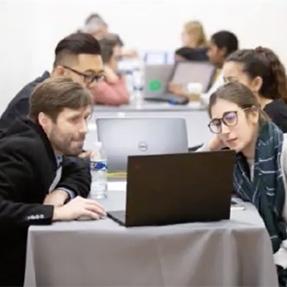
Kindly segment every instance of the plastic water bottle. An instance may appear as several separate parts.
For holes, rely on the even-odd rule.
[[[91,158],[90,163],[90,170],[92,179],[90,195],[90,198],[95,199],[102,199],[107,198],[107,159],[101,142],[97,142],[96,145],[96,155]]]

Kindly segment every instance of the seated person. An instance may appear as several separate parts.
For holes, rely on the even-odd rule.
[[[231,82],[219,88],[216,92],[211,95],[208,109],[211,120],[209,124],[210,131],[216,134],[214,138],[204,147],[200,150],[218,150],[224,147],[228,147],[236,152],[236,161],[233,176],[233,185],[235,193],[244,200],[252,203],[258,210],[264,222],[270,237],[274,254],[274,262],[278,266],[279,274],[279,281],[286,279],[287,255],[286,225],[287,215],[286,201],[287,159],[287,139],[276,125],[270,121],[264,111],[262,111],[255,95],[245,86],[237,82]],[[285,283],[279,286],[286,286],[286,281]]]
[[[98,40],[100,40],[107,37],[114,38],[117,43],[119,47],[119,56],[122,58],[138,58],[138,54],[136,50],[124,47],[124,43],[118,34],[112,33],[109,30],[108,24],[107,23],[99,14],[95,13],[96,14],[91,14],[85,21],[85,26],[83,29],[83,31],[92,35]]]
[[[38,84],[49,78],[54,78],[63,76],[68,77],[81,84],[89,89],[98,84],[98,80],[102,78],[103,72],[103,62],[102,62],[100,46],[97,40],[87,33],[74,33],[60,40],[55,49],[55,55],[53,67],[51,72],[46,71],[40,76],[23,87],[11,101],[6,109],[3,113],[0,120],[0,129],[4,129],[8,127],[18,118],[27,116],[29,109],[29,102],[32,91]]]
[[[198,21],[190,21],[185,24],[181,35],[182,39],[183,46],[175,51],[175,61],[189,60],[190,61],[194,60],[195,61],[208,61],[207,52],[207,43],[206,38],[202,24]]]
[[[101,81],[91,89],[93,95],[94,103],[95,104],[113,105],[116,106],[129,103],[129,94],[126,85],[124,77],[118,74],[117,73],[117,66],[119,53],[118,52],[119,47],[114,39],[104,38],[99,41],[101,48],[102,53],[102,57],[104,64],[104,72],[105,76],[103,80]]]
[[[23,285],[24,276],[27,233],[29,225],[46,225],[59,220],[72,220],[82,218],[98,219],[105,216],[105,212],[100,204],[93,200],[84,198],[89,194],[91,179],[89,167],[84,159],[71,160],[69,156],[78,156],[82,151],[84,141],[87,130],[87,120],[92,110],[92,102],[90,93],[78,83],[74,82],[70,79],[62,77],[48,79],[36,87],[31,96],[29,117],[17,119],[4,131],[0,138],[0,223],[1,231],[0,244],[1,248],[0,269],[0,286],[18,286]]]
[[[247,86],[254,94],[259,102],[261,109],[263,109],[277,126],[285,133],[287,133],[287,87],[286,72],[284,67],[275,53],[267,48],[259,47],[255,49],[249,49],[239,50],[231,54],[226,60],[223,67],[223,75],[226,82],[233,81],[237,81]]]
[[[238,41],[236,36],[232,32],[226,31],[219,31],[211,36],[211,39],[209,45],[207,53],[210,63],[214,64],[217,69],[212,82],[213,82],[207,93],[200,95],[196,95],[198,96],[193,95],[189,97],[190,101],[201,101],[205,106],[208,103],[210,95],[219,87],[224,83],[221,69],[222,69],[225,60],[230,54],[238,49]],[[177,95],[189,96],[189,91],[184,87],[179,85],[171,84],[169,86],[169,91]]]

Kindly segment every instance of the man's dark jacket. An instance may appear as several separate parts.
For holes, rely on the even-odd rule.
[[[2,115],[0,119],[0,128],[1,130],[8,127],[12,124],[15,119],[28,115],[29,111],[29,103],[30,97],[34,89],[37,85],[41,83],[48,78],[49,78],[50,74],[46,71],[43,75],[37,78],[31,82],[27,84],[24,88],[19,91],[17,95],[13,98]]]
[[[48,139],[40,126],[28,119],[14,120],[14,123],[0,136],[0,251],[0,285],[19,285],[23,283],[24,275],[27,229],[30,224],[50,224],[52,219],[53,211],[53,207],[49,205],[41,205],[55,177],[57,168],[57,162],[55,156]],[[90,174],[88,166],[84,160],[63,157],[62,177],[57,186],[67,188],[75,193],[86,197],[90,188]]]

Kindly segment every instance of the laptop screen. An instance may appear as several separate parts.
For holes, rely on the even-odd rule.
[[[143,155],[158,154],[177,153],[188,152],[188,143],[185,119],[177,118],[110,118],[96,119],[98,138],[103,144],[107,157],[109,171],[124,171],[127,167],[127,159],[128,155]]]

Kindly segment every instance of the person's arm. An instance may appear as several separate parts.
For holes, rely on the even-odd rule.
[[[282,146],[281,162],[282,169],[283,173],[283,177],[282,177],[284,185],[285,191],[285,203],[284,203],[282,215],[285,220],[286,223],[287,221],[287,134],[284,134],[284,138]]]
[[[90,163],[89,159],[84,159],[76,157],[63,157],[62,170],[62,174],[61,179],[57,185],[55,190],[59,190],[65,191],[65,189],[70,191],[74,193],[74,197],[78,195],[83,197],[87,197],[89,193],[90,189],[91,181],[90,167]],[[67,194],[71,197],[68,191]]]
[[[191,102],[195,101],[199,101],[201,97],[201,95],[199,94],[190,93],[185,85],[181,84],[172,83],[172,82],[168,84],[168,91],[178,96],[184,96],[188,98]]]
[[[215,135],[206,143],[198,149],[195,151],[217,151],[223,149],[225,146],[220,139],[218,135]]]
[[[90,199],[86,199],[79,196],[78,196],[66,204],[62,206],[56,206],[53,211],[53,215],[52,219],[53,221],[64,220],[66,221],[76,219],[82,218],[89,219],[99,219],[106,216],[106,214],[102,205],[100,205],[97,201]]]
[[[168,91],[176,95],[184,96],[188,96],[187,90],[186,90],[182,84],[178,84],[170,82],[168,85]]]
[[[104,81],[101,82],[96,85],[92,90],[95,102],[99,104],[112,105],[117,106],[123,104],[127,104],[129,101],[129,97],[127,89],[126,90],[124,79],[120,79],[115,83],[108,83]]]
[[[52,219],[54,210],[53,206],[47,205],[45,206],[40,203],[33,203],[33,199],[30,197],[39,198],[40,190],[38,194],[33,194],[34,184],[37,180],[36,174],[33,169],[33,165],[29,158],[20,151],[13,150],[9,147],[6,148],[1,150],[0,161],[0,224],[13,226],[14,225],[18,225],[27,226],[31,224],[50,224]]]
[[[105,212],[102,206],[94,200],[86,199],[78,196],[65,205],[56,207],[50,204],[42,204],[40,201],[43,196],[44,190],[40,190],[42,184],[38,184],[40,180],[37,168],[35,165],[35,159],[28,154],[20,150],[14,150],[11,146],[1,149],[0,160],[0,225],[5,226],[22,226],[50,224],[54,220],[70,220],[77,219],[83,216],[87,218],[96,219],[105,216]]]
[[[285,191],[285,202],[283,206],[282,215],[286,223],[287,221],[287,203],[286,199],[287,189],[287,134],[284,134],[284,138],[282,146],[282,152],[280,161],[281,163],[283,173],[283,177],[282,177],[284,185]],[[277,252],[273,254],[273,258],[275,265],[282,266],[285,270],[287,267],[287,240],[283,240],[281,243],[280,247],[277,251]]]

